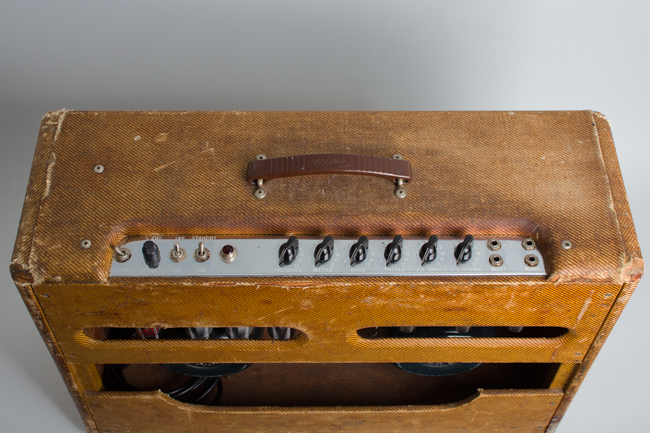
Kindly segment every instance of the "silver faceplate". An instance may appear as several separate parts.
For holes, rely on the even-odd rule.
[[[457,266],[453,251],[463,238],[439,238],[437,250],[437,257],[435,261],[422,266],[418,255],[421,247],[429,238],[404,238],[401,260],[387,267],[383,252],[393,238],[370,238],[368,252],[364,262],[350,266],[349,251],[358,238],[335,238],[332,260],[318,266],[314,266],[314,251],[322,239],[308,238],[299,238],[299,254],[291,265],[279,267],[278,251],[287,238],[217,238],[196,236],[167,239],[151,238],[159,247],[161,259],[158,268],[152,269],[145,264],[142,254],[142,247],[146,239],[130,241],[122,246],[132,250],[132,257],[122,264],[113,259],[110,277],[206,277],[297,276],[306,277],[329,276],[457,276],[462,275],[483,276],[487,275],[502,276],[525,275],[546,276],[542,254],[537,246],[530,252],[522,247],[523,238],[498,238],[502,247],[497,251],[490,251],[487,246],[488,238],[475,238],[471,260]],[[201,240],[210,251],[211,258],[202,264],[194,261],[193,254]],[[232,245],[237,251],[237,257],[231,264],[221,260],[219,253],[224,245]],[[176,242],[187,251],[186,258],[179,263],[173,262],[168,255]],[[489,256],[497,254],[503,258],[503,265],[498,267],[489,265]],[[529,254],[537,256],[539,264],[533,267],[526,265],[523,258]]]

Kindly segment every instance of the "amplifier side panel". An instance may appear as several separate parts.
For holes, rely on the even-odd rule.
[[[78,385],[58,345],[55,337],[45,317],[34,291],[34,272],[31,268],[33,251],[33,236],[40,210],[42,201],[48,197],[51,180],[50,176],[57,160],[53,148],[56,141],[67,112],[65,109],[48,113],[43,118],[41,124],[21,218],[10,266],[11,275],[22,298],[55,362],[60,373],[73,399],[88,432],[92,433],[99,432],[81,396],[82,391]]]
[[[33,255],[33,240],[42,202],[49,196],[51,184],[51,176],[56,165],[57,159],[53,149],[67,112],[64,110],[48,113],[43,117],[40,128],[22,213],[10,267],[12,278],[18,283],[29,283],[34,282],[33,272],[31,268]]]
[[[644,271],[644,264],[627,197],[609,123],[606,117],[598,112],[594,112],[594,122],[604,164],[608,175],[608,179],[611,190],[614,208],[617,217],[625,253],[621,270],[621,279],[628,282],[624,284],[610,311],[573,379],[565,388],[565,395],[554,416],[552,421],[547,430],[551,433],[555,431],[582,382],[633,293]]]

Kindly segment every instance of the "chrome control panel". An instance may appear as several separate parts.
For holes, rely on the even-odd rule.
[[[132,240],[114,249],[110,277],[255,277],[299,276],[304,277],[327,276],[446,276],[473,275],[478,276],[495,275],[502,276],[525,275],[542,276],[546,275],[542,253],[533,239],[520,237],[487,238],[468,235],[464,237],[362,237],[358,238],[344,237],[305,238],[292,236],[284,238],[235,238],[201,237],[152,238]]]

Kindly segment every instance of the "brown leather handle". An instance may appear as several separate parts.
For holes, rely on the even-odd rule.
[[[247,180],[252,183],[260,179],[267,180],[284,177],[323,174],[343,174],[366,175],[384,177],[393,180],[402,179],[405,183],[412,180],[411,168],[409,162],[399,159],[349,154],[315,154],[255,160],[248,164]]]

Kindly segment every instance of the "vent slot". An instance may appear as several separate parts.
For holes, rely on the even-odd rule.
[[[357,331],[358,336],[364,339],[386,339],[399,338],[401,339],[450,338],[545,338],[549,339],[561,337],[569,333],[569,329],[561,327],[525,327],[521,326],[499,327],[469,327],[465,326],[447,327],[429,327],[401,326],[399,327],[382,327],[364,328]]]
[[[298,339],[302,333],[297,329],[285,327],[205,327],[183,328],[124,328],[96,327],[94,328],[87,328],[82,331],[85,336],[97,341],[118,340],[239,340],[291,340]]]

